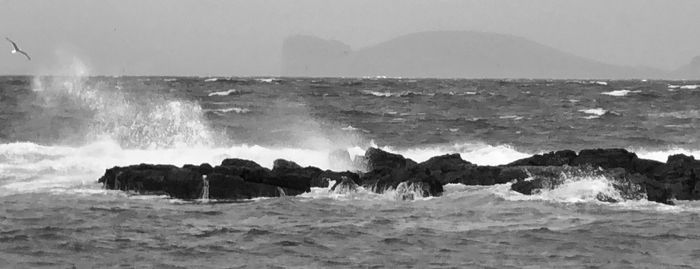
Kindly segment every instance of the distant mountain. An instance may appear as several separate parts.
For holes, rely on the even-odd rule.
[[[671,77],[677,79],[696,79],[700,78],[700,56],[697,56],[692,59],[690,63],[678,69],[671,73]]]
[[[375,76],[407,77],[466,78],[597,78],[604,79],[621,78],[657,78],[665,75],[662,71],[646,68],[639,68],[611,65],[581,57],[519,37],[492,33],[457,31],[442,31],[438,32],[424,32],[406,35],[369,47],[353,51],[349,46],[337,41],[324,40],[313,36],[293,36],[286,39],[283,45],[282,76],[307,76],[314,77],[337,76],[352,77]]]

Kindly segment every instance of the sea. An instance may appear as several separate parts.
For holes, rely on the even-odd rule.
[[[673,207],[640,199],[609,203],[594,199],[598,193],[616,194],[607,178],[599,176],[567,177],[564,185],[529,196],[510,191],[510,183],[490,186],[446,185],[443,196],[401,200],[394,190],[379,194],[362,189],[351,193],[335,193],[326,188],[314,188],[303,195],[224,202],[206,198],[188,201],[161,196],[146,196],[105,189],[96,181],[109,167],[143,163],[184,165],[205,163],[216,164],[227,158],[246,158],[269,168],[280,157],[304,165],[336,170],[355,169],[328,157],[331,152],[345,149],[354,159],[371,146],[400,154],[419,162],[438,155],[458,152],[464,160],[481,165],[505,164],[524,157],[553,150],[595,148],[625,148],[644,158],[665,161],[669,154],[700,155],[700,81],[616,80],[440,79],[385,78],[187,77],[92,76],[78,67],[73,74],[58,76],[0,76],[0,268],[700,268],[700,202],[678,201]]]

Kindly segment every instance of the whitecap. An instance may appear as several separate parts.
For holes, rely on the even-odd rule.
[[[205,82],[214,82],[218,81],[218,78],[208,78],[203,81]]]
[[[514,115],[505,115],[503,116],[499,116],[499,119],[508,119],[517,120],[515,121],[520,120],[524,118],[522,116]]]
[[[585,113],[586,114],[590,114],[591,116],[584,117],[584,118],[589,119],[593,119],[598,118],[606,114],[608,111],[604,109],[600,108],[594,108],[590,109],[582,109],[578,111]]]
[[[349,125],[346,127],[341,128],[341,130],[348,131],[356,131],[360,129],[354,127],[350,125]]]
[[[219,113],[228,113],[233,112],[239,114],[243,114],[248,113],[251,111],[249,109],[245,108],[233,107],[229,107],[231,108],[212,109],[208,109],[204,111]]]
[[[231,90],[217,92],[213,92],[208,94],[208,96],[226,96],[230,95],[234,93],[238,93],[239,92],[235,89],[229,89]]]
[[[260,79],[256,79],[256,81],[267,83],[272,83],[278,81],[279,81],[279,79],[271,78],[258,78]]]
[[[640,90],[633,91],[627,90],[613,90],[615,91],[603,92],[600,94],[612,96],[619,97],[625,96],[631,93],[639,93],[642,91]]]

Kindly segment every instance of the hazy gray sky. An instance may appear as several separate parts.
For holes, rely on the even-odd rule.
[[[613,64],[628,65],[641,65],[671,70],[685,64],[700,53],[700,1],[690,0],[532,0],[487,0],[481,1],[459,0],[248,0],[244,1],[168,0],[141,1],[47,0],[0,0],[0,34],[14,39],[34,57],[33,61],[27,63],[21,56],[9,54],[9,45],[0,56],[0,74],[29,74],[57,72],[73,58],[81,59],[89,68],[91,74],[216,75],[277,75],[280,70],[281,42],[287,35],[306,34],[342,41],[356,48],[372,45],[403,34],[431,30],[472,30],[517,35],[578,55]]]

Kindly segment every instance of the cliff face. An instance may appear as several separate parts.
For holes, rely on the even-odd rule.
[[[490,33],[456,32],[425,32],[402,36],[377,45],[353,51],[348,46],[337,41],[329,41],[307,36],[296,36],[288,38],[283,44],[283,63],[282,74],[286,76],[350,76],[354,77],[371,76],[461,78],[654,78],[660,75],[654,71],[611,65],[576,56],[520,37]]]

